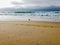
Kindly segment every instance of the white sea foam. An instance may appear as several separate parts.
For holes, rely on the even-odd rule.
[[[53,12],[42,12],[36,13],[38,12],[34,13],[0,13],[0,21],[44,21],[56,22],[60,22],[60,11],[59,13]],[[29,19],[30,19],[31,20],[29,20]]]

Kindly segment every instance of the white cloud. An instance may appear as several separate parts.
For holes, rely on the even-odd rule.
[[[14,1],[17,2],[22,2],[22,0],[0,0],[0,8],[11,7],[15,6],[10,3]]]
[[[24,2],[30,4],[28,3],[32,4],[36,4],[34,5],[38,6],[36,5],[41,6],[49,6],[53,5],[56,6],[60,6],[60,0],[24,0]]]
[[[40,7],[53,6],[60,6],[60,0],[22,0],[22,2],[15,2],[15,6],[16,5],[24,7]]]
[[[60,6],[60,0],[0,0],[0,8],[7,7],[11,7],[15,6],[18,7],[16,6],[21,7],[25,7],[23,8],[28,7],[41,7],[50,6],[54,5],[52,6]]]

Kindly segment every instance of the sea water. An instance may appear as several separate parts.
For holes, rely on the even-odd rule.
[[[14,13],[4,12],[0,12],[0,21],[45,21],[56,22],[60,22],[60,11],[35,11],[37,12],[27,13]]]

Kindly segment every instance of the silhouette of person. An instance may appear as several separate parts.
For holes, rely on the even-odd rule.
[[[27,20],[30,21],[30,19]]]

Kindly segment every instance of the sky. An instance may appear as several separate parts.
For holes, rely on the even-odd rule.
[[[41,7],[54,6],[60,6],[60,0],[0,0],[0,8],[12,7],[16,7],[20,8],[23,7],[21,8],[33,7]]]

